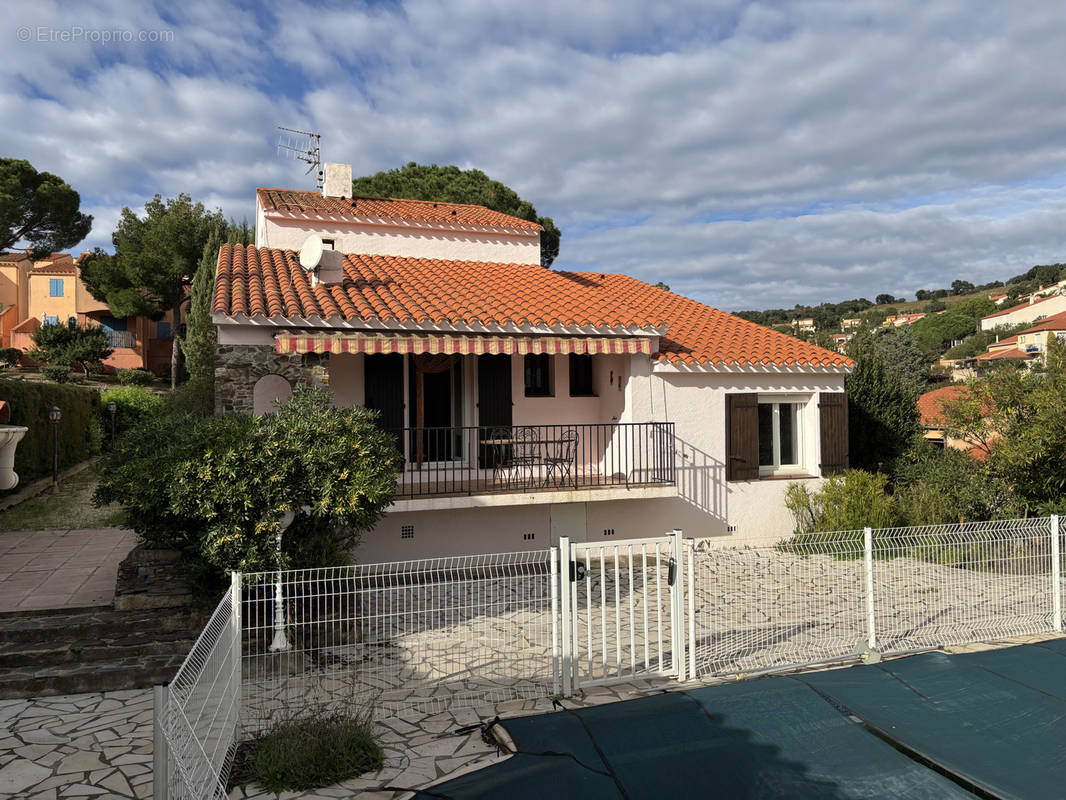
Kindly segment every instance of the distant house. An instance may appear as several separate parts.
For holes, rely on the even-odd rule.
[[[801,318],[792,320],[791,324],[793,329],[800,332],[816,332],[816,326],[813,318]]]
[[[984,443],[950,437],[947,432],[943,405],[946,403],[968,395],[969,389],[964,385],[950,385],[921,394],[917,402],[921,425],[923,429],[923,436],[927,442],[942,449],[947,448],[961,450],[977,460],[985,460],[989,455]]]
[[[106,331],[113,354],[103,363],[107,369],[144,368],[161,375],[169,366],[172,337],[171,313],[158,322],[139,317],[115,318],[106,305],[92,297],[80,276],[80,261],[86,254],[75,258],[66,253],[58,253],[33,263],[25,254],[5,254],[0,257],[0,338],[3,344],[27,352],[33,348],[32,333],[42,326],[61,324],[99,326]]]
[[[854,338],[854,333],[843,333],[832,333],[829,337],[834,347],[839,353],[846,353],[847,344]]]
[[[998,327],[1011,326],[1023,323],[1034,323],[1045,317],[1050,317],[1066,311],[1066,294],[1055,294],[1045,297],[1030,296],[1028,300],[1019,304],[984,317],[980,321],[980,330],[985,331],[992,330]]]
[[[901,314],[888,316],[881,325],[884,327],[901,327],[912,323],[928,315],[925,313],[914,313],[912,314]]]
[[[1024,361],[1029,364],[1042,359],[1048,348],[1048,342],[1054,337],[1061,341],[1066,340],[1066,312],[1062,312],[1046,318],[1012,336],[1004,338],[990,345],[987,352],[977,357],[980,364],[986,365],[991,362],[1006,360]]]
[[[864,321],[860,318],[849,318],[841,320],[841,332],[861,327]]]

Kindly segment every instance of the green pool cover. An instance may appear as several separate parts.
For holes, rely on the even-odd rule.
[[[422,797],[531,799],[596,798],[767,798],[856,800],[860,798],[1046,798],[1066,796],[1066,640],[965,655],[925,654],[874,665],[665,693],[635,700],[504,721],[519,753],[502,762],[419,792]]]

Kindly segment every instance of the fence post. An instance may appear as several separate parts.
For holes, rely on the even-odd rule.
[[[561,609],[561,648],[560,661],[562,677],[562,694],[569,697],[573,692],[573,641],[571,628],[573,619],[572,602],[572,583],[571,566],[572,556],[569,537],[560,536],[558,547],[559,568],[558,579],[560,587]]]
[[[869,650],[874,651],[877,645],[876,636],[876,629],[874,583],[872,540],[872,527],[864,527],[864,564],[866,597],[867,635],[867,645]]]
[[[552,652],[553,694],[559,694],[561,686],[561,664],[559,644],[559,619],[558,586],[559,571],[558,566],[558,548],[550,547],[550,590],[551,614]]]
[[[169,800],[169,746],[164,731],[164,719],[168,711],[169,693],[169,686],[167,682],[155,684],[153,694],[154,713],[153,730],[153,795],[156,800]]]
[[[686,590],[688,598],[688,648],[689,656],[687,677],[695,680],[696,674],[695,612],[695,543],[694,539],[689,539],[688,556],[688,568],[686,578]]]
[[[241,717],[241,705],[243,659],[242,634],[243,625],[242,616],[242,573],[234,570],[231,574],[231,620],[233,640],[231,646],[231,657],[235,660],[231,667],[231,692],[234,698],[235,708],[235,721],[239,734]]]
[[[1052,601],[1052,619],[1054,630],[1059,632],[1063,630],[1061,584],[1061,573],[1059,526],[1059,515],[1052,515],[1050,532],[1051,540],[1051,553]]]
[[[672,560],[675,565],[675,575],[674,584],[671,588],[671,609],[672,647],[674,655],[674,667],[677,679],[682,681],[686,679],[685,597],[685,573],[684,564],[685,560],[682,544],[682,531],[675,528],[671,533],[672,540],[671,545]]]

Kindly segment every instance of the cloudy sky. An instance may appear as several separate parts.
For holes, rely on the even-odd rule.
[[[120,208],[184,191],[233,217],[252,216],[256,185],[312,188],[299,165],[277,157],[275,127],[284,125],[320,131],[325,160],[350,162],[358,176],[413,161],[476,167],[515,189],[564,230],[559,267],[628,272],[725,309],[764,308],[945,286],[958,276],[979,282],[1008,277],[1038,263],[1066,262],[1066,4],[1058,0],[806,0],[760,3],[707,0],[655,3],[615,0],[522,2],[470,0],[314,5],[296,1],[256,4],[201,0],[176,3],[5,1],[0,76],[4,155],[20,157],[71,182],[96,220],[87,246],[107,246]]]

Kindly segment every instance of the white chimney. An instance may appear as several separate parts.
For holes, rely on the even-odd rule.
[[[352,168],[350,164],[324,163],[323,197],[350,198],[352,195]]]

